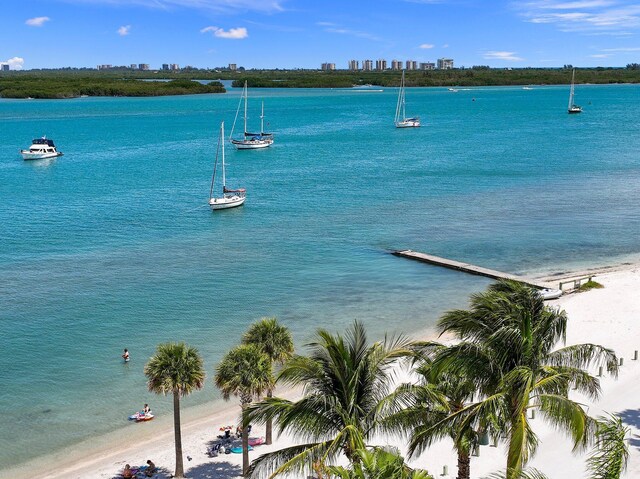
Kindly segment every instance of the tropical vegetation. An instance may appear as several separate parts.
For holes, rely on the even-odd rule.
[[[471,448],[478,446],[478,432],[474,427],[477,422],[464,421],[468,416],[460,413],[472,399],[476,389],[472,379],[445,371],[434,374],[432,358],[445,349],[444,345],[430,342],[421,344],[416,353],[414,370],[418,378],[418,384],[403,384],[396,389],[396,396],[405,406],[401,411],[391,416],[387,422],[390,431],[405,431],[409,436],[408,452],[410,456],[417,456],[423,453],[435,442],[445,438],[450,438],[457,453],[457,479],[470,479]],[[455,421],[445,421],[450,415],[454,415]]]
[[[538,439],[530,424],[528,413],[531,409],[537,410],[545,420],[572,437],[575,450],[586,447],[596,434],[596,422],[588,416],[581,405],[568,397],[569,390],[573,389],[594,400],[601,394],[599,380],[587,372],[586,368],[595,363],[605,364],[609,372],[615,375],[618,370],[617,358],[612,350],[593,344],[579,344],[554,349],[558,343],[565,341],[567,317],[565,312],[546,306],[540,294],[528,286],[510,281],[502,281],[489,287],[487,291],[472,296],[470,310],[456,310],[446,313],[438,323],[439,332],[456,334],[459,342],[438,352],[431,366],[437,379],[438,373],[459,375],[473,381],[480,400],[467,405],[459,411],[450,415],[430,430],[436,431],[442,424],[460,422],[458,428],[463,429],[473,422],[481,421],[488,432],[494,436],[507,435],[507,448],[506,479],[520,477],[524,467],[537,448]]]
[[[224,93],[225,90],[220,82],[213,82],[204,84],[186,79],[178,79],[167,81],[143,81],[136,79],[102,77],[22,75],[18,76],[0,76],[0,97],[6,98],[60,99],[87,96],[116,96],[137,97],[213,93]]]
[[[397,87],[400,82],[400,71],[352,71],[346,70],[324,71],[311,69],[281,70],[247,70],[243,68],[233,71],[226,68],[199,69],[185,68],[178,71],[142,70],[120,67],[106,70],[78,69],[35,70],[0,72],[0,98],[68,98],[82,96],[151,96],[225,92],[224,87],[216,80],[233,80],[233,87],[242,87],[245,80],[251,88],[348,88],[370,84],[386,87]],[[526,85],[548,85],[569,84],[573,67],[569,64],[559,68],[491,68],[481,65],[468,68],[457,68],[449,70],[415,70],[406,72],[406,85],[425,87]],[[625,68],[600,67],[594,68],[576,68],[576,84],[640,83],[640,70],[636,64],[630,64]],[[213,80],[208,86],[191,80]],[[139,80],[165,80],[160,82]]]
[[[224,399],[228,401],[232,395],[240,398],[241,412],[243,472],[246,476],[249,466],[248,447],[248,427],[251,422],[248,415],[248,407],[252,402],[260,397],[267,391],[273,389],[273,377],[271,361],[259,348],[252,344],[241,344],[227,353],[217,367],[214,380],[216,385],[221,391]]]
[[[597,424],[595,448],[587,460],[587,467],[589,471],[589,479],[618,479],[626,469],[629,455],[627,440],[629,433],[629,429],[623,423],[620,417],[614,415],[610,415],[606,417],[600,417]]]
[[[356,459],[349,468],[341,466],[330,466],[326,469],[329,475],[338,479],[434,479],[426,470],[410,468],[405,462],[403,458],[397,451],[375,447],[370,449],[362,449],[357,451],[354,455]]]
[[[180,398],[204,387],[205,372],[202,359],[196,349],[183,343],[165,343],[157,346],[155,354],[150,358],[143,369],[148,381],[148,389],[157,394],[173,394],[174,427],[176,462],[174,477],[183,479],[184,475],[180,413]]]
[[[290,331],[283,325],[279,324],[276,318],[263,318],[252,325],[243,336],[242,341],[245,344],[253,344],[267,357],[271,364],[272,368],[276,366],[281,366],[292,357],[294,350],[293,338]],[[266,445],[272,444],[272,419],[268,418],[266,424]],[[268,388],[266,396],[272,398],[274,388]],[[273,383],[275,387],[275,379]]]
[[[300,440],[301,444],[264,454],[253,461],[250,469],[251,477],[272,477],[285,471],[300,473],[311,468],[319,475],[325,464],[331,464],[339,456],[344,456],[352,463],[359,461],[358,452],[365,448],[365,442],[381,429],[381,422],[393,411],[394,403],[388,400],[393,378],[393,365],[402,358],[412,354],[411,343],[405,338],[389,338],[369,344],[363,323],[354,322],[344,335],[334,334],[322,329],[318,330],[313,341],[306,346],[309,350],[309,356],[296,355],[286,363],[278,376],[278,380],[291,386],[303,386],[303,397],[295,401],[276,397],[268,398],[249,407],[251,420],[262,422],[270,418],[275,420],[279,433],[286,432]]]

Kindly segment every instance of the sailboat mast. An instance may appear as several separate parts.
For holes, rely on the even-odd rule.
[[[405,96],[405,72],[403,69],[402,76],[402,121],[406,121],[406,117]]]
[[[261,132],[260,130],[261,136],[264,132],[264,101],[262,101],[261,117]]]
[[[247,129],[247,112],[248,92],[247,81],[245,81],[244,92],[244,131],[246,137]]]
[[[574,89],[575,73],[575,69],[573,69],[572,76],[572,78],[570,90],[570,94],[568,107],[569,109],[573,106],[574,100]]]
[[[223,188],[222,192],[224,197],[225,188],[226,186],[225,167],[225,150],[224,141],[222,141],[222,182]],[[221,138],[224,138],[224,120],[221,124]]]

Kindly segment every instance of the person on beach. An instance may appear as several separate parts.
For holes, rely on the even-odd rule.
[[[155,465],[151,460],[147,460],[147,467],[144,472],[146,477],[152,477],[155,473],[157,469]]]
[[[123,357],[124,362],[129,362],[130,358],[130,356],[128,351],[125,347],[124,352],[122,355],[122,359]]]
[[[135,474],[131,468],[132,467],[128,464],[126,464],[123,470],[122,475],[123,478],[130,479],[135,477]]]

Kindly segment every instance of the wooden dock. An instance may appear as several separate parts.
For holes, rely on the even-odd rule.
[[[394,251],[394,255],[439,266],[472,274],[488,277],[494,279],[513,280],[530,286],[539,289],[545,289],[549,287],[545,283],[524,277],[498,271],[478,266],[449,259],[410,250]]]

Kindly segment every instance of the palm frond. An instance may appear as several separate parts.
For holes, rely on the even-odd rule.
[[[582,344],[567,346],[550,353],[547,357],[547,364],[584,369],[593,365],[600,366],[598,365],[606,366],[607,371],[615,377],[617,377],[619,370],[618,359],[614,351],[599,345],[587,343]]]
[[[605,417],[599,417],[597,421],[597,429],[596,434],[597,440],[595,448],[587,459],[587,468],[589,471],[589,479],[619,479],[626,469],[628,464],[629,452],[626,440],[629,433],[629,428],[624,425],[620,417],[614,415],[610,415]]]
[[[574,450],[586,447],[593,438],[595,433],[595,422],[586,413],[581,405],[564,396],[548,394],[542,394],[538,396],[539,409],[542,415],[549,423],[558,429],[567,433],[574,440]]]

